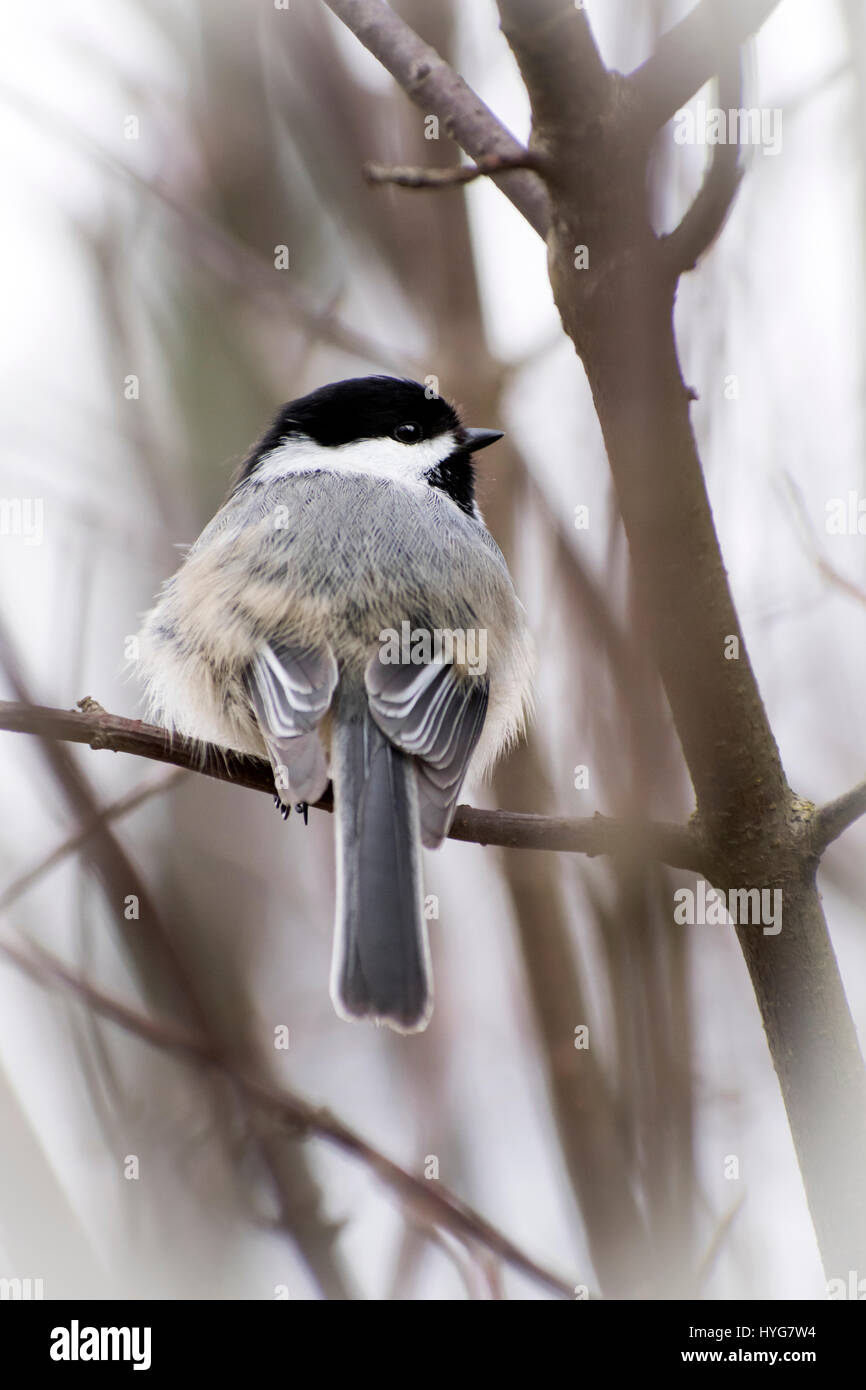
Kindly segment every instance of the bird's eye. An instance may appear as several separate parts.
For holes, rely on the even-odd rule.
[[[408,444],[418,442],[422,436],[422,430],[420,425],[414,422],[406,422],[398,425],[393,432],[393,437],[400,442]]]

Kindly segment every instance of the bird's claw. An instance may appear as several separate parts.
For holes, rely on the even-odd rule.
[[[278,794],[274,794],[274,803],[276,808],[284,820],[288,819],[292,808],[282,800]],[[304,824],[308,825],[308,818],[309,806],[307,802],[303,801],[299,801],[294,807],[295,812],[303,816]]]

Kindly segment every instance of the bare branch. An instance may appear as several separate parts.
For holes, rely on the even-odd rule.
[[[324,0],[326,4],[393,76],[410,99],[426,114],[438,116],[450,137],[476,162],[490,156],[512,157],[521,154],[522,146],[457,73],[382,0]],[[549,219],[549,203],[544,183],[535,173],[521,168],[495,176],[496,183],[543,239],[546,235]]]
[[[547,244],[551,284],[561,319],[584,364],[601,426],[633,565],[633,581],[698,802],[701,826],[716,862],[711,881],[728,885],[778,883],[785,900],[785,928],[769,948],[763,936],[739,928],[739,940],[756,994],[793,1134],[826,1271],[854,1268],[866,1248],[866,1070],[823,912],[810,872],[808,832],[797,828],[794,800],[744,641],[710,509],[673,330],[677,276],[661,275],[645,194],[645,156],[656,129],[719,69],[722,56],[741,43],[774,8],[774,0],[704,0],[686,21],[661,40],[653,58],[629,80],[614,77],[593,118],[588,111],[576,131],[556,119],[555,100],[570,101],[561,89],[562,67],[555,56],[549,69],[521,51],[522,31],[508,32],[529,87],[536,141],[550,160],[551,221]],[[591,252],[591,271],[575,275],[577,247]],[[735,635],[740,659],[727,662],[724,653]],[[545,115],[546,127],[536,130],[537,113]]]
[[[163,914],[146,881],[105,818],[89,782],[69,750],[47,735],[39,741],[58,791],[77,821],[90,830],[80,848],[103,892],[110,910],[130,893],[138,899],[141,916],[150,925],[146,934],[116,926],[116,940],[132,964],[146,997],[163,1013],[169,1012],[211,1041],[214,1051],[226,1055],[258,1056],[257,1041],[238,1020],[251,1016],[241,999],[237,1015],[228,1015],[211,1005],[196,973],[188,968],[181,940],[184,934],[177,919]],[[353,1288],[334,1245],[335,1227],[322,1210],[321,1194],[302,1149],[277,1152],[267,1133],[255,1136],[279,1206],[279,1226],[296,1245],[323,1297],[352,1298]],[[33,703],[12,642],[0,618],[0,664],[24,708]]]
[[[848,596],[861,604],[866,605],[866,590],[838,570],[824,554],[811,519],[800,487],[787,471],[783,471],[782,477],[788,499],[793,509],[799,539],[806,553],[822,577]]]
[[[485,811],[460,805],[449,835],[454,839],[504,847],[582,853],[591,858],[606,855],[654,859],[673,867],[692,870],[702,874],[711,872],[703,845],[690,829],[673,823],[624,821],[597,814],[586,818],[551,817],[533,814],[504,811]]]
[[[728,142],[712,145],[710,162],[701,187],[692,204],[675,230],[669,236],[661,238],[661,250],[670,271],[674,275],[693,269],[721,232],[737,194],[743,175],[741,160],[741,143]],[[742,66],[740,50],[732,50],[721,60],[718,81],[718,103],[723,110],[739,109],[742,97]]]
[[[694,8],[659,40],[652,55],[629,76],[627,86],[635,123],[639,123],[650,134],[663,125],[707,82],[719,73],[719,56],[734,47],[739,47],[759,29],[778,4],[778,0],[701,0]]]
[[[634,132],[613,113],[600,109],[595,124],[588,117],[582,138],[575,141],[568,130],[551,122],[545,136],[545,153],[559,170],[549,181],[555,208],[547,257],[554,297],[564,325],[585,365],[596,405],[634,567],[635,580],[653,639],[654,652],[702,814],[716,823],[710,829],[722,848],[732,818],[742,815],[744,805],[753,803],[760,813],[784,806],[788,791],[775,739],[748,659],[708,501],[672,327],[675,278],[659,276],[656,241],[646,209],[644,160],[636,156]],[[575,246],[591,243],[594,269],[589,276],[575,275]],[[550,97],[539,68],[538,86],[528,88],[532,110],[549,108]],[[739,638],[741,657],[736,665],[721,658],[730,634]],[[522,32],[508,33],[522,67],[532,67],[521,55]],[[722,745],[740,750],[737,757],[720,757]],[[689,513],[689,527],[673,524],[671,518]],[[690,660],[682,660],[686,633]]]
[[[362,167],[365,180],[372,185],[389,184],[411,189],[436,189],[465,185],[482,176],[491,176],[509,169],[538,169],[541,163],[540,156],[527,151],[511,156],[495,155],[479,160],[476,164],[446,168],[425,168],[417,166],[389,166],[368,162]]]
[[[228,1064],[224,1056],[208,1039],[165,1020],[153,1020],[108,995],[68,968],[61,960],[31,942],[27,948],[2,939],[0,953],[40,984],[65,986],[93,1010],[149,1044],[221,1073],[257,1108],[278,1118],[299,1136],[313,1135],[358,1159],[415,1212],[457,1236],[463,1242],[477,1242],[519,1271],[562,1297],[573,1298],[575,1286],[530,1258],[504,1234],[441,1185],[428,1183],[391,1160],[328,1111],[310,1103],[293,1091],[275,1086]]]
[[[667,823],[628,822],[599,815],[583,818],[548,817],[530,813],[479,810],[461,804],[449,833],[453,839],[503,847],[583,853],[591,857],[609,854],[655,858],[674,867],[708,873],[707,857],[701,840],[691,828]],[[257,791],[274,794],[273,773],[267,761],[171,734],[165,729],[106,713],[94,700],[86,699],[80,713],[0,700],[0,730],[38,735],[44,738],[88,744],[91,748],[125,752],[180,767]],[[329,812],[334,808],[330,790],[315,806]]]
[[[824,849],[860,818],[866,815],[866,778],[861,783],[819,809],[812,822],[813,842],[818,853],[823,853]]]
[[[728,1238],[734,1223],[745,1203],[745,1193],[742,1193],[720,1221],[706,1250],[697,1267],[694,1282],[695,1287],[700,1289],[704,1286],[710,1277],[724,1243]]]
[[[567,132],[572,141],[577,141],[588,123],[597,123],[612,90],[612,80],[600,57],[586,12],[571,0],[498,0],[502,29],[515,55],[528,91],[533,95],[533,135],[554,131]]]
[[[97,816],[74,835],[70,837],[37,864],[13,880],[0,895],[0,913],[4,912],[36,882],[65,859],[76,853],[95,834],[105,825],[130,813],[151,798],[163,794],[183,779],[183,769],[177,769],[137,788],[132,792],[102,808]]]

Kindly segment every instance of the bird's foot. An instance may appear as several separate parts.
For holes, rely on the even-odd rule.
[[[284,820],[288,819],[292,808],[289,805],[282,801],[278,794],[274,794],[274,803],[276,808]],[[304,824],[308,825],[308,819],[309,805],[304,800],[294,804],[294,809],[296,813],[303,816]]]

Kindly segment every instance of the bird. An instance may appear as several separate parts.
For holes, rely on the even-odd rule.
[[[437,848],[447,836],[466,775],[483,776],[525,731],[532,708],[534,650],[523,606],[477,504],[475,455],[503,437],[500,430],[464,427],[457,409],[427,383],[376,375],[330,382],[284,405],[238,469],[227,498],[163,586],[140,631],[139,658],[150,717],[186,737],[269,759],[281,808],[316,803],[333,783],[337,881],[331,995],[337,1014],[348,1020],[370,1019],[405,1034],[424,1030],[432,1013],[433,987],[422,884],[421,847]]]

